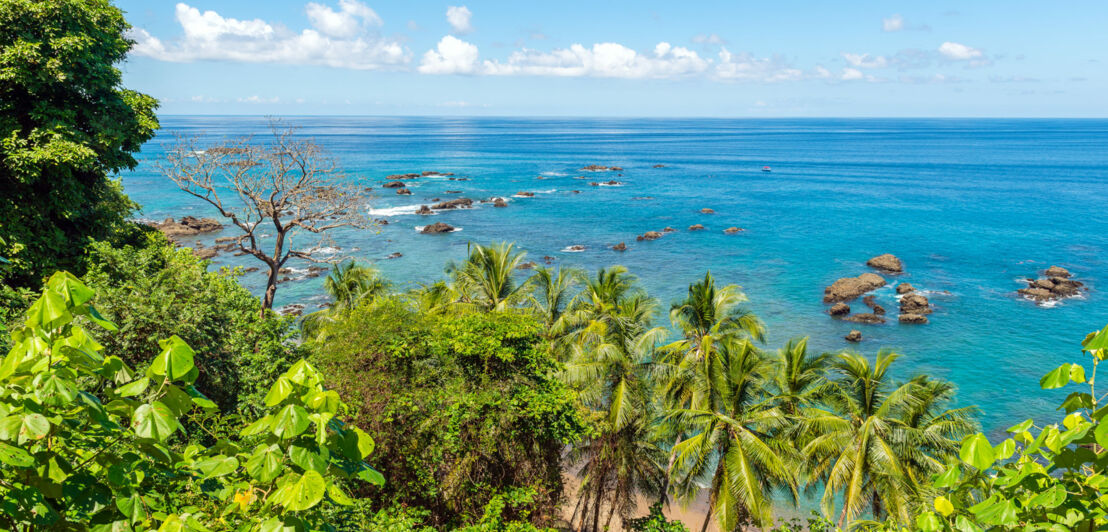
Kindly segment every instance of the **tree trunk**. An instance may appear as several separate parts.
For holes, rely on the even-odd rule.
[[[608,516],[607,516],[604,528],[605,531],[610,530],[610,526],[611,522],[616,510],[615,494],[613,494],[613,499],[610,504],[610,508]]]
[[[605,483],[602,476],[600,484],[597,487],[597,491],[594,500],[592,527],[592,532],[599,532],[599,518],[603,499],[602,494],[606,483]]]
[[[668,493],[673,466],[676,458],[676,455],[673,449],[681,441],[683,434],[678,434],[671,448],[665,473],[659,502],[668,507],[669,498]]]
[[[268,265],[270,269],[268,277],[266,288],[262,301],[262,309],[261,314],[264,318],[266,310],[270,310],[272,307],[278,282],[279,267],[276,263]]]

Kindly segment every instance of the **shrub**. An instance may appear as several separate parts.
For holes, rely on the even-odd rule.
[[[526,520],[541,525],[552,520],[562,494],[560,455],[566,446],[580,438],[586,427],[572,395],[552,374],[559,368],[540,336],[543,328],[531,316],[492,313],[453,317],[436,317],[417,314],[395,299],[383,299],[355,310],[328,327],[329,341],[312,347],[316,361],[340,395],[355,408],[354,423],[379,436],[377,456],[390,483],[378,492],[379,509],[397,505],[426,508],[431,526],[447,527],[480,522],[490,503],[529,489],[528,501],[504,505],[500,511],[504,522]]]
[[[1080,363],[1066,363],[1046,374],[1039,383],[1043,389],[1059,389],[1071,384],[1088,386],[1088,391],[1071,392],[1059,408],[1067,413],[1060,422],[1039,426],[1030,418],[1009,428],[1010,437],[994,446],[984,434],[973,434],[963,441],[960,455],[961,463],[953,463],[932,482],[941,492],[932,500],[934,511],[923,512],[917,519],[917,527],[923,531],[1005,529],[1067,531],[1104,530],[1108,523],[1108,409],[1103,406],[1095,388],[1096,367],[1108,356],[1108,327],[1088,335],[1081,346],[1091,359],[1090,372]]]
[[[262,317],[259,301],[237,282],[233,271],[208,272],[204,261],[195,258],[188,249],[175,248],[158,232],[148,234],[143,245],[115,247],[104,241],[90,245],[84,281],[97,292],[96,307],[119,326],[119,332],[104,339],[103,344],[111,352],[117,353],[127,363],[142,370],[160,351],[156,339],[176,334],[197,351],[198,387],[226,412],[257,413],[267,386],[294,361],[300,357],[299,349],[290,341],[296,330],[291,318],[281,318],[270,313]]]

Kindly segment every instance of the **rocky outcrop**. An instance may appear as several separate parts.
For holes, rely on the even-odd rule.
[[[860,313],[847,316],[842,318],[845,321],[868,324],[882,324],[886,322],[885,317],[871,313]]]
[[[851,310],[849,306],[845,303],[840,302],[833,305],[830,309],[829,314],[833,316],[844,316],[849,314]]]
[[[449,180],[454,181],[469,181],[469,178],[463,177],[449,177]]]
[[[493,206],[499,208],[501,208],[508,207],[508,203],[506,202],[504,198],[498,197],[493,199]]]
[[[705,230],[705,227],[701,224],[694,224],[687,229],[690,231],[694,231]]]
[[[391,182],[384,183],[383,188],[404,188],[405,186],[404,182],[398,181],[391,181]]]
[[[734,234],[739,233],[744,231],[744,229],[742,228],[732,226],[722,231],[726,234]]]
[[[199,259],[204,260],[210,259],[214,257],[218,254],[218,249],[212,248],[197,246],[192,249],[192,253],[195,257]]]
[[[663,164],[657,164],[653,165],[653,168],[663,168],[666,166]]]
[[[430,215],[434,214],[432,210],[426,205],[421,205],[419,209],[415,212],[415,214],[422,215]]]
[[[648,231],[643,234],[636,237],[636,241],[652,240],[656,240],[662,238],[663,234],[657,231]]]
[[[927,317],[921,314],[907,313],[903,313],[899,315],[898,322],[906,324],[927,324],[929,321]]]
[[[296,303],[298,304],[291,304],[280,307],[277,311],[279,314],[287,316],[300,316],[303,312],[305,305]]]
[[[1026,279],[1028,286],[1017,291],[1020,296],[1040,304],[1078,295],[1084,290],[1084,283],[1071,279],[1072,275],[1067,269],[1057,266],[1052,266],[1043,271],[1043,277],[1035,279]]]
[[[852,330],[843,338],[850,342],[854,342],[856,343],[862,341],[862,335],[861,331],[857,330]]]
[[[585,251],[586,247],[582,245],[572,245],[567,247],[564,251],[571,252],[580,252]]]
[[[621,242],[611,247],[613,250],[618,251],[625,251],[628,249],[625,243]]]
[[[463,208],[470,208],[473,204],[473,200],[468,198],[457,198],[459,199],[450,200],[435,204],[430,208],[437,210],[443,210]]]
[[[911,314],[924,315],[933,313],[928,299],[923,295],[916,293],[910,293],[900,298],[900,314]]]
[[[537,266],[537,263],[533,262],[534,261],[530,261],[528,262],[524,262],[518,265],[516,269],[523,270],[530,270]]]
[[[581,170],[586,171],[622,171],[624,168],[617,166],[606,166],[591,164],[581,168]]]
[[[894,255],[886,253],[869,259],[866,264],[871,267],[887,273],[903,273],[904,270],[902,261]]]
[[[544,258],[543,259],[544,263],[548,265],[553,263],[556,259],[556,257],[547,255],[542,257]]]
[[[896,294],[901,295],[906,294],[914,291],[914,287],[910,284],[905,282],[903,283],[899,283],[896,287]]]
[[[447,194],[459,194],[463,192],[462,190],[445,190],[444,193]]]
[[[515,195],[519,197],[528,197],[526,198],[534,197],[535,194],[533,192],[529,192],[521,191],[522,192],[517,192]]]
[[[215,219],[211,218],[197,218],[190,216],[183,216],[179,222],[175,222],[172,218],[166,218],[163,222],[150,224],[170,239],[217,231],[224,227]]]
[[[702,208],[699,212],[703,214],[714,214],[715,212],[713,209],[709,208]]]
[[[678,230],[672,227],[667,226],[661,231],[664,233],[670,233],[677,232]]]
[[[831,285],[825,288],[823,301],[826,303],[832,303],[852,300],[865,293],[885,285],[886,283],[885,279],[878,275],[871,273],[864,273],[856,277],[846,277],[838,279]]]
[[[401,195],[412,195],[412,193],[409,189],[405,188],[401,188],[397,189],[396,194]]]
[[[386,256],[385,259],[390,259],[388,260],[401,258],[403,256],[402,253],[398,252],[393,252]]]
[[[454,227],[442,222],[438,222],[423,227],[420,232],[423,234],[430,234],[447,233],[452,232],[456,229]]]

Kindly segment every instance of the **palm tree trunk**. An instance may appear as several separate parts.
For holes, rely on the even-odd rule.
[[[670,454],[665,472],[664,482],[660,494],[660,498],[659,502],[667,506],[669,501],[668,492],[670,485],[670,478],[672,473],[672,469],[675,462],[676,456],[673,448],[681,441],[683,434],[678,434],[671,448]]]
[[[616,510],[615,498],[613,495],[613,499],[610,505],[610,509],[604,525],[604,530],[610,530],[610,526],[611,522]]]
[[[602,503],[602,495],[604,484],[603,479],[598,487],[598,490],[594,500],[592,531],[595,532],[599,532],[599,520]]]
[[[709,496],[709,502],[705,518],[702,525],[701,532],[706,532],[710,522],[712,518],[713,510],[715,503],[715,493],[713,489]]]

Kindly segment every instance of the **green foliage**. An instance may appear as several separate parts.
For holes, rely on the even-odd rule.
[[[917,529],[927,531],[950,530],[990,530],[1013,529],[1061,531],[1103,530],[1108,524],[1108,418],[1108,408],[1103,407],[1095,389],[1095,378],[1098,365],[1108,356],[1108,326],[1084,339],[1082,350],[1090,357],[1091,370],[1078,363],[1066,363],[1047,373],[1040,382],[1042,389],[1054,389],[1072,385],[1086,385],[1089,391],[1073,391],[1058,409],[1066,412],[1061,422],[1039,426],[1029,419],[1008,428],[1009,437],[994,446],[984,434],[972,434],[963,440],[959,456],[961,463],[953,462],[932,480],[939,493],[931,501],[931,508],[921,513],[916,520]]]
[[[121,88],[121,73],[114,65],[122,61],[133,43],[124,36],[129,27],[120,10],[105,0],[0,0],[0,190],[5,191],[0,197],[0,254],[13,262],[9,274],[9,284],[37,288],[41,272],[77,268],[83,246],[90,239],[105,239],[121,227],[134,206],[108,174],[135,167],[134,154],[159,126],[153,112],[157,104],[153,97]]]
[[[354,422],[378,436],[377,461],[390,481],[382,490],[373,490],[379,510],[399,505],[428,509],[428,525],[447,528],[480,521],[491,501],[499,497],[512,497],[517,489],[534,490],[528,503],[506,504],[501,514],[504,521],[526,519],[539,524],[551,520],[561,495],[561,452],[587,430],[572,394],[553,375],[560,368],[544,345],[541,326],[532,316],[508,313],[475,314],[462,316],[431,316],[411,311],[402,300],[386,298],[356,309],[329,328],[329,341],[312,345],[315,359],[338,393],[354,407]]]
[[[627,521],[625,528],[635,532],[688,532],[688,529],[679,521],[669,521],[664,515],[662,509],[662,503],[656,503],[650,506],[649,514],[643,518],[631,519]]]
[[[258,412],[268,385],[300,356],[300,351],[290,340],[295,331],[291,318],[282,318],[269,313],[262,317],[259,301],[237,282],[234,274],[227,272],[208,272],[204,261],[196,259],[188,249],[173,248],[159,232],[148,235],[142,246],[113,246],[104,241],[91,245],[86,261],[88,271],[82,279],[97,292],[96,306],[103,314],[118,325],[120,331],[101,340],[109,352],[117,353],[128,364],[142,370],[162,350],[155,339],[176,334],[197,351],[197,387],[219,404],[222,411],[252,415]]]
[[[28,310],[23,325],[12,332],[13,347],[0,365],[0,524],[4,529],[205,530],[214,523],[246,530],[271,530],[281,527],[309,530],[327,529],[327,506],[355,504],[342,486],[359,481],[382,486],[384,478],[363,461],[374,449],[373,439],[359,428],[346,426],[337,418],[348,409],[335,392],[324,389],[320,374],[304,360],[295,364],[276,381],[264,400],[268,413],[241,431],[247,441],[220,440],[212,446],[179,445],[183,423],[201,410],[215,411],[218,407],[193,386],[199,374],[194,350],[177,335],[159,342],[160,350],[142,376],[134,372],[119,357],[104,353],[104,348],[83,325],[87,322],[112,332],[118,329],[91,305],[95,292],[68,273],[58,272],[49,279],[41,296]],[[224,508],[218,520],[203,510],[213,503],[182,504],[191,488]]]

